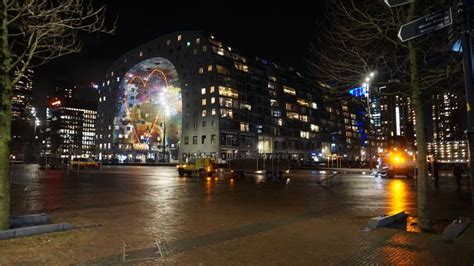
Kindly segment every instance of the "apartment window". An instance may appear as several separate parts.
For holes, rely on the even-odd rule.
[[[304,122],[308,122],[308,116],[304,115],[300,115],[300,120]]]
[[[201,142],[201,144],[205,144],[206,136],[207,135],[202,135]]]
[[[201,90],[201,94],[204,95],[206,94],[206,88],[202,88]]]
[[[232,110],[228,109],[221,109],[221,117],[223,118],[230,117],[228,118],[233,118],[233,114]]]
[[[312,124],[311,123],[310,129],[311,127],[311,131],[315,132],[319,132],[319,126]]]
[[[196,44],[200,44],[200,38],[196,38]]]
[[[301,131],[300,132],[300,137],[305,139],[309,139],[309,132]]]
[[[216,115],[216,110],[214,107],[211,111],[211,115]]]
[[[141,50],[139,53],[140,58],[141,57],[143,56],[143,52]]]
[[[287,117],[290,119],[298,120],[299,118],[299,114],[297,113],[291,112],[287,112]]]
[[[277,125],[279,126],[283,126],[283,119],[279,118],[278,120],[277,118]]]
[[[206,106],[207,102],[207,100],[206,99],[202,99],[202,106]]]
[[[216,135],[214,134],[212,135],[211,136],[211,144],[215,144],[216,142]]]
[[[247,132],[251,131],[249,129],[249,124],[247,123],[241,122],[240,125],[240,131],[243,132]]]
[[[211,97],[211,104],[214,104],[215,102],[215,97]]]
[[[199,68],[199,74],[203,74],[204,73],[204,69],[203,68]]]
[[[291,95],[296,95],[296,90],[292,88],[287,86],[283,86],[283,89],[284,93]]]
[[[211,127],[215,127],[215,120],[211,120]]]
[[[210,71],[214,70],[213,69],[213,65],[208,65],[208,66],[207,70]]]
[[[238,99],[238,94],[237,90],[228,87],[220,86],[219,87],[219,95],[225,96],[227,97],[234,98]]]
[[[178,35],[177,38],[178,41],[181,41],[182,39],[182,35]]]
[[[209,93],[214,93],[215,92],[215,88],[216,87],[212,86],[211,85]]]
[[[206,121],[202,121],[202,127],[206,127]]]
[[[184,139],[185,145],[188,145],[189,143],[189,137],[186,136]]]
[[[167,40],[166,44],[169,46],[171,44],[171,40]]]
[[[207,46],[203,46],[202,48],[203,52],[207,52]]]
[[[202,117],[206,117],[207,113],[207,110],[202,110]]]
[[[193,136],[193,145],[196,145],[197,143],[197,136]]]

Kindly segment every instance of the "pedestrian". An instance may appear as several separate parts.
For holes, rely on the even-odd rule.
[[[464,173],[463,169],[460,163],[456,163],[453,168],[453,176],[455,177],[457,188],[457,190],[460,190],[461,188],[461,182],[462,176]]]
[[[438,187],[439,177],[439,164],[436,159],[433,158],[432,165],[432,173],[434,181],[435,188],[436,187]]]

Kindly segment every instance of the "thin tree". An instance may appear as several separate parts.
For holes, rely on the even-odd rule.
[[[448,43],[446,32],[435,33],[404,43],[399,40],[397,33],[402,25],[419,17],[431,13],[447,6],[447,1],[442,0],[418,1],[409,5],[395,8],[388,8],[382,0],[332,0],[327,2],[326,19],[325,23],[319,25],[321,33],[311,48],[312,57],[309,63],[311,72],[316,80],[322,81],[329,92],[339,96],[347,95],[348,90],[363,83],[363,79],[371,72],[376,71],[377,75],[376,81],[380,85],[389,85],[396,88],[399,92],[411,96],[413,108],[415,112],[415,125],[417,153],[418,185],[418,207],[419,227],[424,230],[429,230],[431,226],[431,218],[428,197],[427,155],[426,126],[424,107],[427,101],[422,97],[427,90],[431,93],[442,89],[447,82],[462,73],[461,63],[456,54],[449,52]]]
[[[1,94],[0,123],[0,230],[9,228],[10,203],[9,164],[9,144],[11,137],[11,124],[12,108],[11,104],[12,88],[21,78],[27,69],[44,64],[60,56],[80,52],[82,45],[78,35],[82,32],[98,32],[113,33],[116,24],[107,27],[105,17],[105,6],[94,8],[91,3],[86,3],[82,0],[63,0],[59,1],[41,0],[1,0],[0,11],[1,16],[0,55],[1,64],[0,77]]]

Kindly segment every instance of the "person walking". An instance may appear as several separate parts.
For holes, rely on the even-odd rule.
[[[432,174],[434,182],[434,185],[437,189],[439,185],[439,183],[438,185],[439,179],[439,164],[436,159],[433,159],[432,164]]]
[[[461,188],[461,181],[463,173],[464,172],[460,163],[456,163],[453,168],[453,176],[455,177],[457,188],[457,190],[460,190]]]

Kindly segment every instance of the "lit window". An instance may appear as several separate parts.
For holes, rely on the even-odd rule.
[[[279,126],[283,126],[283,119],[279,118],[278,120],[277,118],[277,125]]]
[[[287,112],[287,117],[290,119],[299,120],[299,114],[297,113],[291,112]]]
[[[204,73],[204,69],[203,68],[199,68],[199,74],[203,74]]]
[[[236,69],[244,72],[249,72],[249,70],[248,66],[239,62],[234,62],[234,65]]]
[[[301,139],[302,138],[309,139],[309,132],[301,131],[300,134]]]
[[[207,114],[207,110],[202,110],[202,117],[205,117]]]
[[[178,35],[177,38],[178,41],[181,41],[182,37],[182,35]]]
[[[214,93],[215,92],[215,88],[216,87],[212,86],[210,88],[210,93]]]
[[[221,117],[223,118],[225,118],[230,117],[228,118],[233,118],[233,114],[232,110],[228,109],[221,109]]]
[[[249,132],[249,124],[247,123],[241,122],[240,125],[240,131],[243,132]]]
[[[310,106],[309,101],[303,99],[299,99],[298,98],[297,103],[302,106],[308,107]]]
[[[206,99],[202,99],[202,106],[205,106],[207,104],[207,100]]]
[[[204,95],[206,94],[206,88],[202,88],[201,90],[201,94]]]
[[[211,104],[214,104],[215,102],[215,97],[212,97],[211,100]]]
[[[304,115],[300,115],[300,120],[304,122],[308,122],[308,116]]]
[[[187,47],[190,47],[191,46],[191,42],[188,41],[186,44]]]
[[[228,87],[220,86],[219,87],[219,95],[220,95],[233,98],[238,98],[238,94],[237,90]]]
[[[202,48],[203,52],[207,52],[207,46],[203,46]]]
[[[216,115],[216,110],[214,107],[211,111],[211,115]]]
[[[212,65],[208,65],[208,66],[207,70],[210,71],[214,70],[213,69],[213,66]]]
[[[171,44],[171,40],[167,40],[166,44],[169,46]]]
[[[316,109],[318,109],[317,104],[318,103],[312,102],[311,104],[311,108]]]
[[[196,38],[196,44],[199,44],[200,42],[200,38]]]
[[[296,95],[296,90],[292,88],[287,86],[283,86],[283,89],[284,93],[292,95]]]
[[[141,51],[140,50],[139,56],[142,57],[143,56],[143,52]]]

